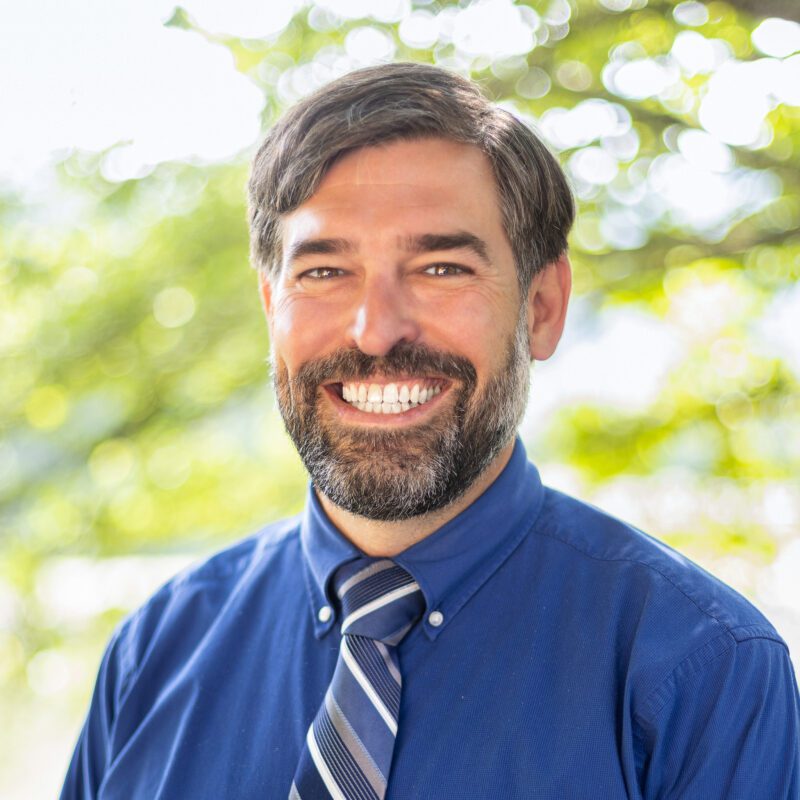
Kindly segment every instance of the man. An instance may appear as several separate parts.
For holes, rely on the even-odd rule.
[[[526,403],[529,362],[551,356],[562,333],[571,281],[565,241],[574,215],[569,188],[555,160],[525,125],[486,101],[472,83],[432,66],[398,64],[353,72],[297,105],[270,132],[255,159],[250,186],[252,247],[269,323],[275,388],[282,416],[312,478],[302,517],[278,523],[170,582],[116,631],[103,660],[95,694],[65,785],[63,799],[250,798],[460,798],[675,798],[771,800],[800,797],[798,693],[786,646],[768,622],[744,599],[668,548],[597,510],[542,486],[515,433]]]

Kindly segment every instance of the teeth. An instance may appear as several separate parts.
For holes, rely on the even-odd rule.
[[[395,404],[398,400],[398,393],[397,384],[391,383],[385,386],[383,390],[383,400],[384,404]]]
[[[441,392],[441,386],[434,386],[421,388],[419,384],[414,384],[411,388],[406,384],[389,383],[385,385],[358,383],[342,384],[342,398],[358,409],[367,413],[398,414],[429,401]]]

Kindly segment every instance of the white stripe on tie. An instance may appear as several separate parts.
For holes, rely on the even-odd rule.
[[[347,641],[347,636],[342,639],[341,653],[342,657],[356,681],[359,683],[366,694],[381,717],[387,725],[394,736],[397,734],[397,724],[389,711],[383,703],[362,671],[349,649],[349,645]]]
[[[326,787],[334,800],[349,800],[341,791],[338,785],[329,770],[328,766],[318,748],[314,734],[314,727],[313,723],[309,728],[306,739],[306,743],[310,754],[319,773]]]
[[[403,586],[379,597],[356,610],[343,620],[341,628],[344,633],[346,633],[350,625],[357,620],[382,607],[389,604],[402,597],[413,593],[421,589],[415,581],[407,585]]]
[[[341,598],[354,586],[360,583],[373,575],[396,566],[391,560],[386,559],[374,563],[358,572],[342,584],[336,592]]]
[[[378,797],[384,797],[386,790],[386,780],[369,752],[334,698],[333,693],[329,688],[325,698],[325,704],[331,724],[338,734],[345,748],[350,754]]]
[[[399,687],[402,683],[402,678],[400,673],[390,656],[388,649],[382,641],[375,640],[375,646],[381,654],[388,670]]]

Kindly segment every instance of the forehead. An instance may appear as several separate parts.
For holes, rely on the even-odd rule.
[[[342,185],[375,183],[398,184],[412,182],[442,189],[449,188],[455,180],[461,179],[494,185],[494,177],[487,157],[477,146],[436,137],[408,140],[396,140],[370,147],[360,148],[337,159],[324,176],[315,194]]]
[[[334,163],[309,199],[283,218],[284,246],[293,238],[319,234],[323,227],[351,224],[392,227],[395,234],[412,233],[419,228],[433,225],[478,228],[486,235],[504,235],[494,174],[486,155],[476,146],[438,138],[398,141],[352,151]]]

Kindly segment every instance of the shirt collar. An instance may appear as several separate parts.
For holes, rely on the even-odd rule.
[[[517,438],[511,458],[499,476],[477,500],[438,530],[392,559],[411,573],[419,584],[425,598],[427,608],[422,625],[429,638],[434,640],[475,593],[496,571],[529,532],[540,510],[544,494],[538,472],[528,461],[522,441]],[[318,638],[327,633],[335,623],[335,606],[330,588],[330,578],[340,565],[360,555],[360,551],[338,531],[328,518],[311,486],[301,524],[301,540],[305,559],[307,587],[315,621],[315,632]]]

